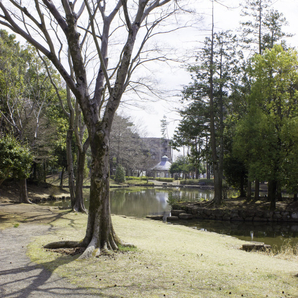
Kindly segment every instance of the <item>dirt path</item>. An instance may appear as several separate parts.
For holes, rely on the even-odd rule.
[[[11,202],[0,202],[0,298],[9,297],[9,298],[16,297],[20,298],[49,297],[91,297],[99,297],[87,289],[77,287],[66,280],[38,265],[32,263],[26,253],[28,244],[36,237],[50,233],[53,228],[51,223],[61,217],[63,213],[57,211],[50,207],[45,207],[34,204],[16,204]]]
[[[50,226],[42,225],[22,224],[16,228],[10,228],[0,231],[0,262],[1,266],[0,271],[0,297],[16,297],[20,298],[35,297],[59,297],[98,297],[98,295],[92,294],[87,289],[79,288],[73,285],[66,280],[36,264],[32,263],[26,253],[26,248],[32,237],[41,235],[50,232],[51,228]]]

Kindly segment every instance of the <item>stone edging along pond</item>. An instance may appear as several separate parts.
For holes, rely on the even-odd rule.
[[[173,205],[172,208],[171,215],[167,220],[184,219],[199,219],[222,220],[228,221],[267,222],[298,222],[298,211],[269,211],[263,210],[241,209],[212,209],[204,207],[199,207],[195,205]]]

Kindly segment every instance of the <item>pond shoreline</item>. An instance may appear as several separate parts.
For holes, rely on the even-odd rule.
[[[289,201],[277,202],[277,207],[275,211],[269,211],[269,203],[266,198],[260,198],[260,200],[256,202],[249,202],[249,203],[242,199],[228,199],[223,202],[223,206],[218,208],[212,207],[208,202],[196,203],[183,202],[181,203],[174,203],[172,206],[171,216],[169,220],[181,219],[197,219],[210,220],[233,221],[258,222],[281,222],[298,223],[298,202]]]

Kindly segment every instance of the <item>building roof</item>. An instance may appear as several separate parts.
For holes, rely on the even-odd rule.
[[[168,161],[168,157],[167,156],[164,156],[161,158],[161,162],[160,162],[151,169],[154,171],[169,171],[170,167],[171,167],[171,163]]]

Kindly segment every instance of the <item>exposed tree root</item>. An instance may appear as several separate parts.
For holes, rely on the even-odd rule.
[[[117,244],[114,242],[112,245],[111,243],[107,244],[102,248],[101,249],[96,245],[97,241],[96,237],[94,237],[87,247],[83,241],[59,241],[50,243],[45,245],[44,248],[49,249],[59,249],[80,248],[86,248],[82,254],[79,258],[80,259],[87,259],[93,257],[98,257],[101,255],[109,255],[116,252],[117,251],[119,251],[119,245],[122,247],[126,247],[135,248],[135,246],[134,245],[129,243],[125,243],[121,241]]]
[[[56,241],[58,242],[53,242],[45,245],[44,248],[50,249],[65,248],[72,248],[81,247],[85,247],[85,246],[82,241]]]

